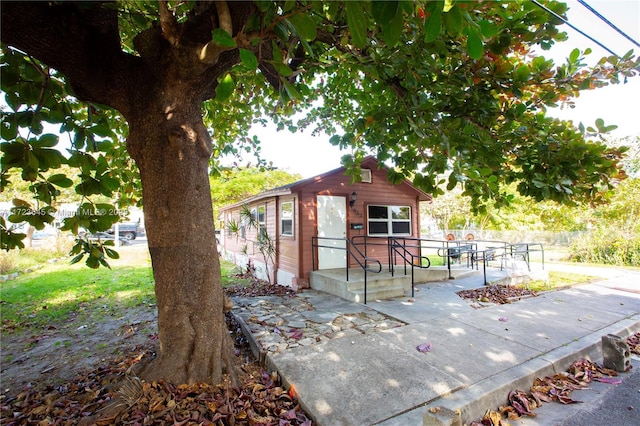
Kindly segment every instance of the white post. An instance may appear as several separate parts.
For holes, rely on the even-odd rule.
[[[115,247],[120,247],[120,241],[119,236],[120,238],[119,229],[119,222],[116,222],[115,227],[114,237],[114,241]]]
[[[119,221],[115,223],[114,236],[114,243],[115,247],[120,247],[120,240],[119,225],[120,217],[118,217],[118,220]],[[115,198],[115,205],[116,209],[118,208],[118,204],[117,204],[119,196],[119,194],[117,191]],[[118,212],[118,216],[119,216],[119,210]]]

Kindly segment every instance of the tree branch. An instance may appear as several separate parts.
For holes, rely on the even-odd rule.
[[[203,47],[200,53],[200,60],[204,63],[211,65],[216,64],[221,53],[227,51],[235,49],[235,47],[226,47],[220,46],[213,40],[211,40]],[[226,0],[218,0],[214,2],[218,16],[218,27],[224,30],[233,36],[233,26],[230,12]]]
[[[228,5],[226,0],[218,0],[214,2],[217,11],[219,24],[219,28],[220,28],[226,31],[231,35],[233,35],[233,28],[232,21]]]
[[[168,1],[164,0],[159,2],[160,16],[160,21],[162,32],[163,37],[173,46],[177,46],[179,42],[179,34],[177,21],[174,15],[169,11],[167,2]]]
[[[117,10],[114,8],[104,7],[104,2],[94,2],[83,8],[74,2],[8,2],[1,7],[2,30],[1,41],[10,46],[30,53],[33,57],[66,75],[74,90],[74,94],[80,99],[113,106],[125,113],[129,106],[125,104],[130,87],[138,84],[135,80],[135,64],[139,59],[121,52]]]

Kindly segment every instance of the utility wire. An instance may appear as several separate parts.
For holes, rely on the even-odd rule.
[[[556,13],[545,6],[541,4],[536,0],[531,0],[533,4],[534,4],[568,25],[568,26],[595,43],[616,57],[620,58],[621,57],[606,46],[576,27],[561,16]]]
[[[594,14],[599,18],[606,23],[624,37],[638,47],[640,47],[640,44],[628,35],[613,24],[592,7],[583,0],[579,0],[577,1]]]

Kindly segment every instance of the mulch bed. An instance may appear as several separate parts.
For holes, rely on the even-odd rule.
[[[289,296],[294,297],[297,293],[292,288],[279,285],[272,285],[268,284],[263,281],[255,279],[252,279],[251,284],[247,286],[234,286],[228,287],[224,290],[228,296],[254,297],[263,296]]]
[[[525,288],[499,285],[493,285],[480,288],[460,291],[455,294],[466,300],[468,300],[485,303],[506,304],[519,300],[526,297],[536,297],[538,294],[534,291]]]
[[[266,373],[253,357],[247,341],[230,314],[226,315],[227,324],[235,343],[235,351],[243,372],[243,383],[236,388],[227,381],[219,385],[196,384],[175,386],[164,382],[146,383],[126,373],[146,354],[154,350],[154,345],[129,348],[124,355],[108,361],[103,365],[62,385],[54,386],[43,384],[26,389],[15,396],[5,396],[0,403],[0,424],[5,425],[172,425],[301,425],[308,426],[312,423],[297,401],[294,389],[284,390],[277,373]],[[248,287],[231,288],[226,294],[247,296],[296,294],[281,286],[271,286],[257,281]]]

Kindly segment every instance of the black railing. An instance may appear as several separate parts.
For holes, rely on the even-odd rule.
[[[542,243],[517,243],[515,244],[510,244],[507,246],[509,255],[515,258],[521,257],[526,263],[529,271],[531,271],[530,264],[530,254],[536,252],[541,252],[541,259],[542,269],[544,269],[544,249]]]
[[[422,255],[422,245],[419,238],[404,238],[388,237],[388,243],[389,266],[392,276],[394,276],[397,257],[399,256],[403,261],[404,271],[405,277],[407,274],[407,264],[411,265],[411,285],[412,297],[415,297],[415,268],[425,269],[431,267],[431,262],[429,258]]]
[[[508,267],[507,262],[513,259],[521,258],[526,263],[528,271],[531,272],[530,261],[530,254],[534,252],[540,252],[542,269],[544,269],[544,251],[542,243],[521,243],[511,244],[502,241],[486,240],[476,240],[472,241],[448,241],[448,246],[452,257],[457,255],[462,256],[466,254],[467,258],[467,262],[477,269],[480,262],[482,263],[483,267],[484,285],[487,285],[486,266],[488,262],[495,261],[500,261],[500,271]],[[449,270],[450,275],[450,262],[448,262]]]
[[[412,297],[414,297],[415,273],[415,268],[427,269],[432,265],[429,257],[425,255],[425,251],[432,251],[442,258],[447,267],[449,279],[453,279],[451,268],[452,262],[462,263],[465,259],[468,267],[478,269],[479,263],[483,265],[484,284],[487,285],[487,278],[486,267],[488,262],[500,261],[500,270],[505,268],[508,260],[520,258],[526,262],[527,267],[530,272],[530,254],[534,252],[541,252],[542,269],[544,269],[544,251],[542,243],[522,243],[510,244],[504,241],[486,240],[438,240],[409,237],[378,237],[356,236],[350,240],[343,238],[312,237],[312,268],[316,270],[315,262],[319,248],[326,248],[346,251],[345,262],[346,278],[349,282],[349,273],[350,257],[354,260],[364,272],[364,304],[367,299],[367,272],[381,273],[382,267],[381,262],[376,258],[369,256],[371,248],[384,247],[387,251],[389,270],[393,277],[398,258],[402,259],[404,268],[404,274],[407,275],[407,265],[411,265],[411,277]],[[322,240],[337,241],[344,241],[344,247],[320,244]],[[371,265],[378,266],[373,269]]]
[[[326,248],[345,251],[346,253],[345,259],[346,281],[349,281],[349,275],[350,257],[358,264],[363,271],[364,275],[364,304],[367,304],[367,290],[368,272],[379,273],[382,271],[382,267],[381,262],[377,259],[369,257],[358,248],[358,246],[351,241],[345,238],[312,237],[312,270],[316,270],[315,260],[317,255],[319,255],[318,248]],[[323,245],[319,243],[322,241],[331,241],[335,242],[339,241],[344,242],[344,247],[332,245]],[[377,268],[372,268],[370,265],[377,266]]]

